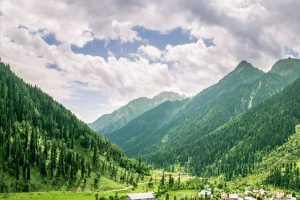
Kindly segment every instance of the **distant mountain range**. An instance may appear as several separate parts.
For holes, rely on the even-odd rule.
[[[181,100],[186,97],[173,92],[163,92],[151,98],[143,97],[130,101],[127,105],[123,106],[117,110],[110,114],[105,114],[100,117],[95,121],[89,125],[92,129],[104,135],[106,135],[127,125],[130,121],[139,116],[145,112],[153,108],[166,101],[172,101]]]
[[[243,61],[230,73],[214,85],[202,91],[194,97],[180,100],[162,102],[149,109],[145,109],[137,115],[111,131],[107,131],[107,137],[124,149],[126,154],[136,157],[141,157],[156,166],[171,169],[177,165],[183,166],[195,174],[205,176],[226,174],[226,179],[232,179],[239,176],[246,176],[255,171],[256,165],[273,150],[287,141],[288,137],[294,133],[295,125],[300,122],[299,110],[300,82],[300,59],[287,58],[277,61],[270,71],[266,73],[254,67],[250,63]],[[103,126],[100,122],[99,127]]]

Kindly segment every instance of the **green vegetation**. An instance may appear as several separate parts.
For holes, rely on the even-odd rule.
[[[285,143],[293,132],[295,126],[299,121],[299,80],[292,85],[287,87],[300,77],[300,60],[288,58],[278,61],[269,73],[263,73],[244,61],[240,63],[236,69],[216,84],[203,91],[190,100],[171,102],[166,102],[148,111],[131,121],[126,126],[106,136],[123,148],[127,154],[142,158],[157,167],[162,167],[171,171],[181,166],[187,171],[199,176],[209,177],[214,176],[224,176],[225,181],[239,179],[253,174],[272,150]],[[262,183],[267,177],[267,172],[263,179],[259,179]]]
[[[190,100],[164,103],[134,119],[122,128],[106,136],[122,147],[128,155],[139,157],[141,156],[156,167],[163,167],[169,170],[173,170],[174,166],[178,164],[198,175],[208,175],[220,173],[210,172],[199,165],[198,157],[203,157],[203,159],[212,159],[209,163],[216,161],[211,158],[204,157],[201,151],[201,140],[220,128],[241,114],[250,110],[279,92],[298,77],[300,77],[300,61],[296,59],[286,59],[280,61],[274,65],[274,69],[265,74],[244,61],[239,64],[236,69],[221,80],[217,84],[206,89]],[[243,169],[242,175],[244,176],[253,169]],[[279,69],[294,72],[283,74],[278,72]],[[228,175],[228,179],[238,176],[239,173],[235,175]],[[213,137],[211,141],[206,141],[208,144],[215,141]],[[223,145],[227,145],[226,140]],[[203,160],[204,164],[208,162]],[[225,172],[224,169],[221,173]]]
[[[172,101],[181,100],[185,97],[173,92],[163,92],[151,98],[141,97],[137,99],[131,101],[126,105],[122,107],[110,114],[106,114],[100,117],[94,122],[89,125],[92,129],[99,133],[106,135],[125,126],[133,119],[139,116],[145,112],[157,106],[166,101]]]
[[[243,84],[247,84],[259,79],[263,74],[263,72],[251,66],[249,63],[241,62],[235,70],[221,80],[216,85],[212,86],[200,93],[192,99],[179,102],[167,102],[147,112],[131,121],[128,125],[106,136],[123,148],[128,155],[136,156],[145,155],[160,150],[160,146],[176,151],[177,147],[185,148],[185,144],[190,142],[190,136],[198,137],[207,133],[230,119],[231,115],[240,110],[246,110],[248,105],[246,101],[239,105],[236,112],[234,109],[236,103],[229,100],[225,101],[221,96],[226,95],[230,97],[228,93],[233,91]],[[149,158],[151,162],[159,167],[166,167],[175,162],[171,161],[163,164],[158,160],[154,156]],[[174,160],[178,159],[181,163],[185,163],[187,155],[180,155],[176,152],[172,152]],[[224,108],[224,102],[232,102],[233,108],[229,106]],[[182,144],[176,144],[177,146],[173,146],[173,141],[182,141]],[[251,93],[244,94],[246,100]],[[216,101],[220,99],[218,103],[220,106],[216,107]],[[164,160],[164,158],[159,156],[158,158]]]
[[[104,187],[101,183],[109,182],[108,178],[113,188],[117,187],[121,187],[126,184],[134,184],[146,174],[148,174],[148,167],[141,162],[126,157],[120,149],[105,138],[95,133],[85,124],[77,119],[72,113],[56,102],[50,97],[37,88],[25,83],[11,72],[10,67],[1,62],[0,67],[0,136],[0,192],[31,191],[52,189],[57,190],[63,189],[70,190],[98,190]]]
[[[300,123],[300,78],[300,59],[285,59],[276,63],[270,72],[264,73],[245,61],[241,62],[236,69],[214,85],[190,99],[166,101],[179,96],[165,93],[151,99],[152,103],[146,103],[141,99],[132,102],[110,115],[99,118],[105,121],[102,128],[110,132],[107,136],[123,148],[128,155],[138,156],[139,160],[129,159],[118,147],[102,136],[92,131],[87,125],[80,121],[70,112],[36,87],[26,84],[11,72],[8,65],[1,63],[0,92],[0,191],[9,198],[20,199],[57,198],[118,199],[131,192],[154,191],[158,198],[165,199],[187,198],[195,199],[199,190],[211,189],[218,199],[222,192],[233,192],[242,193],[247,186],[272,190],[280,188],[291,193],[300,189],[300,155],[299,128],[294,132],[296,125]],[[141,160],[145,161],[156,167],[166,169],[171,172],[154,171],[149,175],[149,169]],[[25,196],[18,191],[41,191],[38,193],[29,193]],[[198,176],[197,177],[179,174],[180,170]],[[62,192],[45,192],[58,190]]]

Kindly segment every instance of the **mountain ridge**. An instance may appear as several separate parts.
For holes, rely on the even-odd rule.
[[[300,65],[292,66],[287,66],[285,70],[296,69],[293,73],[289,73],[286,77],[272,71],[265,73],[260,70],[256,70],[253,66],[245,62],[241,62],[242,67],[236,67],[234,71],[209,88],[204,90],[194,97],[187,101],[180,111],[180,116],[175,116],[167,115],[166,119],[161,122],[170,121],[160,128],[152,131],[151,127],[159,127],[159,125],[152,124],[152,119],[156,109],[150,110],[132,121],[130,126],[135,127],[131,129],[130,127],[126,126],[106,136],[122,147],[127,154],[136,157],[142,157],[158,167],[169,167],[178,162],[182,165],[189,162],[191,155],[194,155],[197,151],[185,153],[188,149],[197,149],[197,145],[193,143],[206,137],[206,135],[224,125],[228,122],[242,114],[249,111],[281,91],[295,80],[295,78],[299,78],[300,74],[297,69],[300,68]],[[245,75],[232,78],[232,82],[228,81],[234,75],[241,73],[249,73],[250,68],[250,74],[254,72],[258,78],[249,77],[248,83]],[[149,142],[149,146],[147,142],[143,143],[143,138],[149,138],[151,135],[159,140]],[[163,104],[159,108],[158,116],[171,112],[167,108],[164,113]],[[243,81],[238,81],[239,85],[233,85],[237,79]],[[247,69],[246,71],[238,71],[241,69]],[[131,140],[129,136],[138,140]],[[286,58],[282,62],[286,61],[290,63]],[[187,148],[186,144],[192,144]],[[223,84],[222,87],[217,84]],[[192,172],[196,174],[197,170]],[[143,121],[148,123],[142,123]]]
[[[153,98],[142,97],[135,99],[111,113],[109,114],[105,114],[101,116],[96,120],[92,123],[88,125],[97,132],[105,135],[123,127],[124,126],[133,119],[137,117],[143,113],[166,101],[173,101],[180,100],[186,98],[184,95],[180,95],[174,92],[166,91],[158,94],[152,97]]]

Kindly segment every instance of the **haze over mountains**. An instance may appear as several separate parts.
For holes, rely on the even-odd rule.
[[[297,190],[300,184],[297,167],[300,163],[300,145],[298,141],[299,131],[295,131],[295,127],[300,124],[300,60],[290,58],[277,61],[267,74],[245,61],[240,62],[234,70],[215,84],[189,99],[172,92],[164,92],[151,98],[142,97],[132,101],[111,114],[102,116],[91,126],[105,131],[105,136],[121,147],[127,155],[142,159],[156,168],[163,168],[171,171],[180,168],[192,174],[203,177],[211,177],[222,176],[226,181],[244,177],[246,182],[248,177],[253,176],[264,183]],[[102,136],[96,134],[61,105],[37,88],[26,84],[11,72],[9,66],[1,62],[0,69],[1,99],[0,154],[1,168],[0,191],[4,191],[8,184],[17,184],[14,189],[21,191],[69,188],[76,188],[74,180],[88,188],[98,189],[100,177],[103,182],[111,181],[115,184],[136,184],[140,177],[148,173],[149,168],[141,162],[129,158],[116,146]],[[282,155],[285,159],[278,160],[277,154]]]
[[[275,147],[284,143],[290,135],[294,134],[294,129],[300,118],[298,117],[299,106],[296,100],[299,96],[298,82],[291,86],[287,87],[300,77],[300,59],[287,58],[277,61],[270,71],[266,73],[254,67],[250,63],[243,61],[230,73],[214,85],[202,91],[192,98],[175,101],[168,101],[160,104],[153,108],[146,111],[129,121],[123,126],[106,135],[110,139],[124,149],[129,156],[142,157],[155,166],[171,168],[178,164],[186,167],[196,175],[213,175],[226,174],[227,178],[233,178],[239,175],[245,176],[251,173],[257,163]]]
[[[114,131],[119,129],[124,126],[127,125],[128,122],[137,117],[143,113],[149,110],[166,101],[172,101],[181,100],[185,98],[184,95],[180,95],[176,93],[172,92],[163,92],[151,98],[143,97],[139,98],[131,101],[126,105],[122,107],[110,114],[105,114],[100,117],[94,122],[88,125],[92,128],[92,129],[104,135],[106,135]]]

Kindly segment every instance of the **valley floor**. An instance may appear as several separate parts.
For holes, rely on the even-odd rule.
[[[78,191],[50,191],[40,192],[18,193],[0,194],[0,199],[15,200],[85,200],[108,199],[115,200],[124,199],[125,196],[130,193],[153,192],[158,193],[163,190],[161,187],[161,182],[163,174],[161,171],[152,171],[152,180],[153,186],[149,188],[150,177],[148,176],[135,187],[131,186],[125,186],[117,188],[112,185],[103,185],[105,189],[97,191],[84,191],[86,192]],[[161,192],[159,197],[155,199],[168,200],[195,199],[198,197],[198,193],[202,191],[213,191],[214,195],[214,199],[220,199],[222,194],[226,193],[227,195],[232,194],[237,194],[241,197],[247,196],[245,193],[246,189],[245,184],[246,184],[243,180],[239,180],[236,182],[229,182],[222,186],[220,180],[216,179],[203,179],[183,174],[180,175],[181,182],[181,186],[177,188],[167,188],[169,183],[170,177],[174,177],[175,184],[179,177],[178,173],[170,173],[164,172],[165,180],[165,185],[167,189],[163,192]],[[269,199],[277,194],[282,194],[286,195],[281,199],[286,199],[287,195],[296,195],[298,200],[300,197],[300,193],[296,191],[290,191],[261,185],[256,187],[252,187],[252,191],[258,191],[263,188],[267,194],[263,197]],[[252,196],[259,196],[259,194],[252,193]],[[247,180],[251,182],[252,178]],[[204,197],[199,199],[205,199],[205,195]]]

